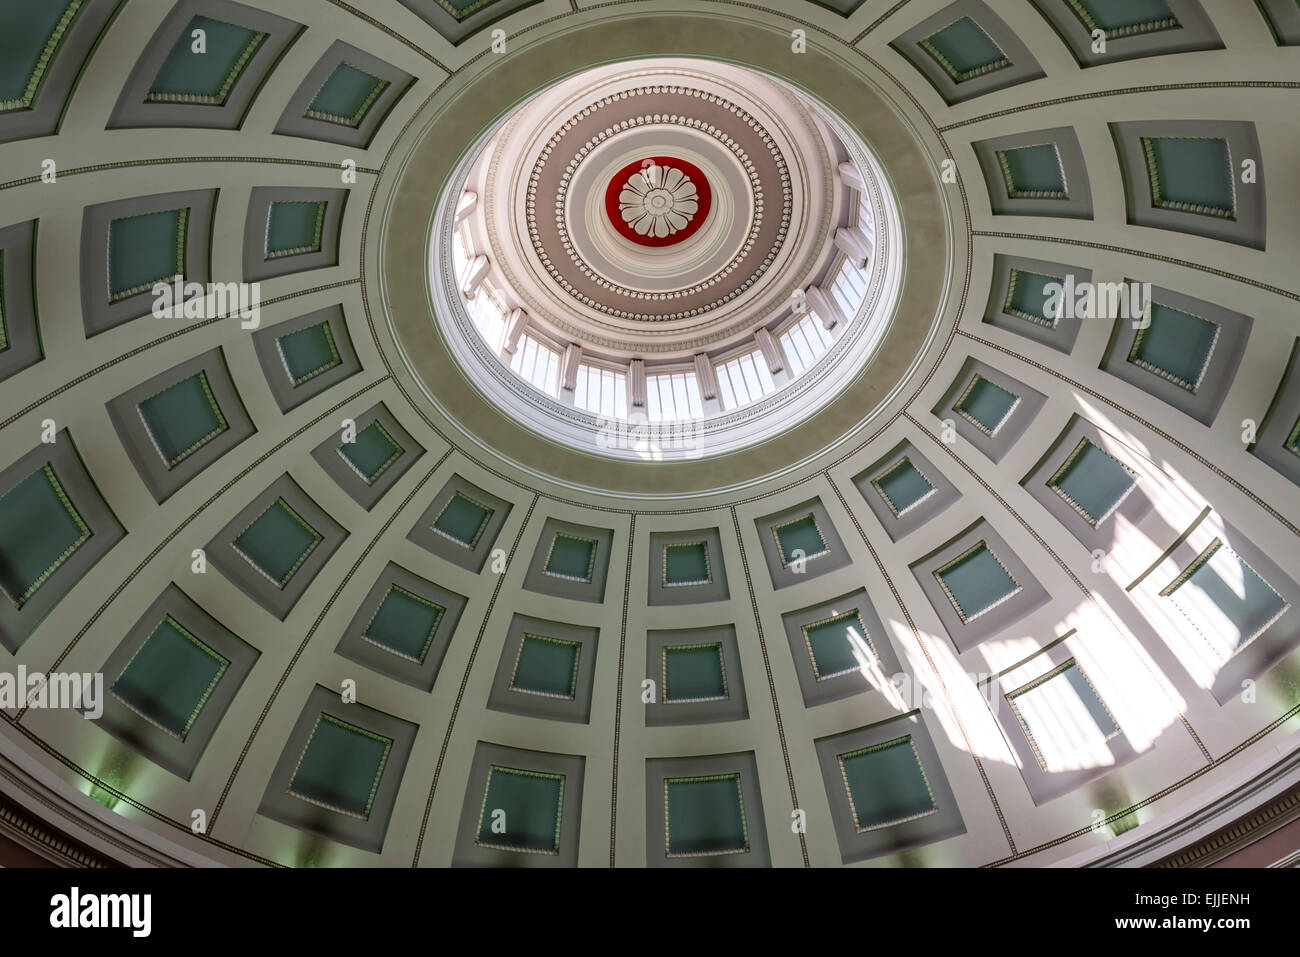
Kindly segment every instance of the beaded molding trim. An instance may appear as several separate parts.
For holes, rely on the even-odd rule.
[[[471,550],[475,549],[484,531],[494,512],[491,508],[458,491],[447,501],[431,525],[431,530],[437,534],[461,546]],[[464,500],[480,509],[485,513],[477,529],[469,542],[459,539],[437,527],[439,521],[457,498]]]
[[[788,167],[774,140],[750,113],[722,97],[684,86],[659,85],[642,87],[603,97],[561,126],[538,156],[528,186],[527,215],[529,232],[535,253],[553,279],[580,303],[614,317],[647,321],[666,321],[700,315],[734,299],[751,287],[769,268],[784,241],[790,220],[793,201]],[[593,112],[634,97],[664,93],[698,99],[725,107],[758,135],[775,162],[782,187],[781,225],[774,243],[763,261],[742,284],[709,304],[675,313],[650,314],[610,308],[581,294],[560,273],[540,239],[536,207],[539,182],[546,163],[578,121]],[[700,120],[677,114],[645,114],[616,122],[593,137],[575,152],[562,176],[554,207],[560,242],[572,263],[582,274],[612,293],[632,299],[660,301],[698,294],[735,271],[750,254],[758,236],[764,216],[764,191],[751,158],[724,130]],[[640,126],[658,124],[674,125],[706,132],[729,148],[746,171],[754,194],[754,217],[748,237],[734,259],[707,280],[670,293],[649,293],[614,284],[590,269],[578,256],[568,233],[563,214],[568,187],[574,173],[592,149],[610,137]]]
[[[1114,731],[1104,736],[1103,740],[1108,741],[1122,734],[1122,729],[1084,671],[1077,664],[1076,659],[1072,658],[1034,680],[1004,695],[1008,704],[1028,742],[1039,765],[1044,772],[1051,771],[1034,735],[1016,702],[1016,698],[1038,687],[1059,676],[1071,668],[1075,668],[1115,727]]]
[[[719,701],[729,698],[724,656],[721,642],[665,646],[661,653],[661,670],[663,701],[665,705]],[[668,694],[668,659],[670,651],[702,650],[700,649],[713,649],[717,651],[719,668],[722,684],[722,694],[700,697],[669,699]]]
[[[1212,651],[1220,660],[1220,664],[1225,664],[1236,656],[1270,628],[1293,607],[1251,564],[1246,561],[1220,538],[1216,537],[1169,585],[1159,592],[1160,597],[1170,598],[1194,629],[1198,635],[1204,639]],[[1194,573],[1206,565],[1221,548],[1249,571],[1282,602],[1282,608],[1254,632],[1239,642],[1233,651],[1225,656],[1220,647],[1216,646],[1206,633],[1203,622],[1194,617],[1184,603],[1175,597],[1178,589],[1188,582]]]
[[[255,54],[270,35],[264,32],[252,32],[252,36],[236,59],[227,75],[215,94],[173,93],[151,89],[144,99],[150,102],[181,103],[224,106],[233,88]],[[236,24],[214,20],[236,28],[245,29]]]
[[[1020,397],[976,373],[958,400],[952,407],[953,411],[960,415],[987,436],[992,438],[1014,414],[1021,401]],[[1013,396],[1014,401],[1000,420],[991,430],[962,407],[980,380],[985,382],[1001,391]]]
[[[325,320],[320,323],[281,337],[276,340],[276,348],[283,367],[291,383],[296,387],[340,364],[341,360],[335,342],[329,321]],[[326,339],[331,355],[331,359],[323,365],[296,378],[289,366],[288,359],[283,348],[282,341],[289,336],[312,329],[323,327]]]
[[[991,549],[983,539],[961,554],[933,572],[934,577],[952,604],[963,624],[968,625],[975,620],[1019,594],[1024,589],[1021,585]],[[968,616],[948,587],[941,575],[982,549],[987,552],[1015,585],[1015,589],[973,614]]]
[[[345,450],[350,443],[344,443],[337,447],[336,452],[347,466],[368,485],[372,485],[406,452],[392,437],[379,420],[375,419],[363,431],[367,431],[372,428],[376,429],[394,450],[390,455],[376,470],[373,474],[367,475],[346,455]]]
[[[712,583],[711,566],[707,541],[702,540],[694,542],[683,542],[667,543],[663,546],[662,563],[662,576],[661,583],[663,587],[677,587],[694,586]],[[704,579],[685,581],[668,581],[668,551],[672,548],[692,547],[697,545],[703,549],[705,565],[705,575]]]
[[[1157,208],[1168,209],[1232,220],[1236,219],[1236,197],[1235,180],[1230,145],[1226,139],[1219,137],[1142,137],[1141,141],[1149,178],[1152,205]],[[1154,143],[1156,139],[1177,140],[1216,140],[1223,143],[1227,161],[1228,182],[1232,190],[1232,207],[1228,208],[1168,199],[1161,196],[1159,170],[1154,151]]]
[[[923,765],[916,750],[910,734],[886,742],[838,755],[836,759],[839,767],[856,833],[861,834],[913,821],[937,813],[939,809]],[[860,824],[852,790],[849,784],[845,761],[904,745],[909,748],[920,772],[932,805],[929,809],[884,822],[866,826]]]
[[[751,849],[746,813],[744,807],[740,773],[692,777],[665,778],[664,785],[665,854],[669,858],[714,857],[742,853],[748,853]],[[740,814],[743,838],[743,846],[739,848],[698,852],[672,852],[671,847],[669,804],[672,784],[698,783],[712,781],[735,781],[737,805]]]
[[[323,712],[318,715],[317,720],[296,765],[287,790],[288,793],[309,803],[347,816],[362,820],[368,820],[376,793],[393,744],[392,739],[344,721]],[[314,799],[294,790],[293,783],[319,726],[323,722],[328,722],[346,730],[384,743],[385,747],[375,772],[363,813],[358,813]]]
[[[281,497],[277,499],[248,524],[231,543],[231,547],[255,570],[278,588],[283,588],[323,540],[323,536],[313,528]],[[239,547],[238,540],[260,519],[277,506],[282,507],[296,523],[311,534],[313,540],[295,561],[283,579],[277,580],[266,571],[249,555]]]
[[[1046,484],[1063,499],[1093,527],[1098,527],[1113,514],[1136,488],[1140,479],[1135,471],[1100,446],[1085,437],[1081,439],[1076,447]],[[1089,445],[1118,465],[1133,479],[1128,487],[1115,502],[1110,505],[1102,516],[1094,517],[1079,503],[1068,494],[1057,484]]]
[[[154,448],[170,470],[223,432],[228,430],[229,426],[212,392],[205,371],[200,370],[196,375],[172,384],[147,397],[136,405],[137,414]],[[175,456],[171,458],[164,452],[144,412],[144,403],[184,384],[191,378],[197,378],[209,408],[218,422],[214,428]]]
[[[598,545],[598,541],[557,533],[553,538],[543,565],[543,573],[552,577],[583,583],[592,583]],[[590,545],[586,572],[585,577],[581,577],[551,570],[550,561],[556,545],[561,538]]]
[[[1181,27],[1175,15],[1108,29],[1101,26],[1084,4],[1083,0],[1066,0],[1067,4],[1090,33],[1098,29],[1102,30],[1108,40],[1127,37]]]
[[[988,74],[1013,65],[995,41],[970,17],[960,17],[917,43],[934,60],[956,84],[979,76]],[[999,52],[1000,58],[964,71],[960,70],[932,44],[933,37],[963,20],[970,20]]]
[[[479,819],[479,825],[474,842],[477,846],[509,851],[556,856],[560,851],[565,776],[561,774],[538,772],[492,765],[488,772]],[[558,782],[559,789],[557,794],[555,824],[552,847],[548,849],[533,848],[505,843],[486,842],[481,839],[484,821],[488,812],[487,803],[492,781],[492,776],[498,773]]]
[[[1055,142],[1047,143],[1030,144],[1012,149],[995,151],[1009,198],[1018,199],[1028,198],[1039,199],[1068,199],[1068,185],[1058,147]],[[1062,190],[1021,190],[1016,187],[1007,157],[1009,153],[1042,146],[1051,146],[1062,182],[1067,187]]]
[[[872,485],[895,517],[900,518],[922,504],[939,490],[928,477],[907,455],[897,461],[893,466],[887,469],[871,480]],[[920,475],[931,490],[900,510],[885,490],[882,483],[887,477],[905,467],[909,467]]]
[[[788,521],[771,527],[771,531],[777,547],[778,555],[784,568],[788,568],[800,559],[787,558],[784,545],[779,534],[781,530],[798,524],[810,519],[821,545],[821,550],[804,556],[802,560],[806,562],[830,554],[831,550],[827,544],[818,524],[814,513],[810,512]]]
[[[17,99],[0,100],[0,112],[30,108],[34,104],[48,74],[54,59],[75,22],[86,7],[90,0],[72,0],[67,5],[60,19],[54,27],[44,46],[28,79],[22,94]]]
[[[510,679],[507,686],[510,690],[525,694],[568,701],[576,700],[577,681],[582,649],[581,643],[529,633],[525,633],[520,641]],[[518,669],[524,648],[530,639],[535,641],[573,648],[575,651],[570,679],[570,690],[567,695],[521,687],[515,684]]]
[[[92,533],[70,500],[50,464],[45,464],[41,469],[59,501],[78,528],[79,535],[28,587],[21,595],[14,597],[0,581],[0,592],[19,610],[50,577],[54,575],[73,553],[91,537]]]
[[[268,212],[265,245],[265,258],[268,260],[309,253],[319,252],[321,248],[324,221],[327,203],[323,201],[278,201],[272,203]],[[314,228],[314,236],[311,244],[272,251],[269,246],[270,240],[271,214],[275,206],[283,205],[314,205],[318,208]]]
[[[1012,303],[1014,298],[1017,281],[1021,275],[1040,276],[1064,283],[1064,279],[1011,268],[1010,273],[1006,298],[1003,308],[1004,313],[1053,329],[1057,326],[1058,318],[1047,318],[1015,308]]]
[[[379,647],[397,656],[419,664],[423,663],[432,644],[446,609],[394,584],[375,608],[360,636],[362,640]],[[394,591],[435,611],[435,619],[418,656],[414,656],[398,650],[385,643],[371,637],[369,631],[387,599]]]
[[[177,212],[178,218],[174,266],[170,273],[160,276],[146,283],[142,283],[116,292],[111,288],[111,265],[113,252],[112,233],[112,223],[109,224],[107,246],[107,260],[110,265],[106,278],[109,301],[115,303],[152,290],[155,285],[162,282],[171,282],[175,277],[185,278],[185,255],[189,208],[182,209],[158,212]],[[158,213],[144,213],[111,221],[115,223],[155,215]]]
[[[110,691],[122,704],[144,720],[176,740],[184,741],[200,713],[229,667],[231,661],[200,640],[168,613],[134,652],[115,680]],[[169,623],[186,640],[218,663],[218,670],[202,694],[179,732],[162,724],[126,699],[117,690],[117,685],[140,653],[163,625]]]
[[[1222,329],[1218,322],[1180,309],[1176,311],[1200,320],[1214,327],[1214,335],[1194,382],[1189,381],[1143,359],[1138,355],[1154,323],[1150,323],[1145,327],[1138,330],[1128,356],[1127,361],[1159,376],[1194,394],[1199,388],[1208,369],[1220,336]],[[1160,305],[1165,308],[1164,304],[1152,302],[1152,305]]]
[[[353,114],[345,116],[315,109],[309,106],[304,115],[304,117],[357,129],[375,103],[391,84],[388,80],[376,76],[344,60],[326,79],[311,102],[314,103],[328,81],[340,67],[345,66],[375,80],[374,85]]]
[[[824,674],[821,672],[811,640],[810,632],[821,626],[838,622],[851,618],[856,620],[859,633],[870,650],[874,660],[879,660],[869,634],[857,609],[848,612],[811,622],[801,626],[805,646],[809,655],[815,681],[827,680],[860,670],[859,665]]]

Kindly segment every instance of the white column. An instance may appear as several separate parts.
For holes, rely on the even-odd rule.
[[[581,346],[575,343],[569,343],[566,348],[563,356],[561,368],[561,383],[562,389],[571,392],[575,390],[578,370],[583,355]]]
[[[871,243],[860,230],[855,227],[842,227],[836,230],[834,241],[836,246],[861,268],[865,266],[871,254],[872,248]]]
[[[468,298],[473,298],[477,295],[478,291],[490,268],[490,262],[487,256],[480,255],[475,258],[469,268],[462,289],[463,294]]]
[[[782,353],[775,339],[766,328],[760,328],[755,331],[754,338],[767,363],[770,373],[775,376],[784,369],[784,361]]]
[[[806,292],[806,298],[810,309],[817,313],[826,329],[831,330],[840,320],[845,318],[838,307],[823,291],[820,287],[812,286]]]
[[[859,171],[853,163],[845,161],[839,164],[838,171],[841,179],[847,186],[861,194],[866,192],[866,184]]]
[[[462,195],[457,205],[455,216],[455,221],[457,225],[474,212],[477,207],[478,197],[476,193],[471,191],[465,191]]]
[[[644,360],[640,359],[632,359],[629,366],[628,381],[628,387],[631,405],[635,407],[646,407],[646,380]]]
[[[512,355],[516,352],[518,344],[528,325],[529,315],[521,309],[516,307],[506,320],[506,332],[503,350],[507,355]]]
[[[694,370],[696,375],[697,383],[702,399],[709,400],[716,398],[718,394],[718,385],[715,370],[711,361],[706,354],[695,354],[693,358]]]

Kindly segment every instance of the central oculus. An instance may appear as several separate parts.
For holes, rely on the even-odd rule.
[[[605,200],[607,215],[615,230],[626,239],[639,245],[651,247],[671,246],[685,241],[703,225],[711,208],[712,196],[708,180],[697,166],[680,158],[656,156],[632,162],[615,173],[607,186]]]

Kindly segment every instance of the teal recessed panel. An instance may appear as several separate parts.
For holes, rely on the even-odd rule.
[[[229,660],[202,642],[168,615],[154,630],[128,662],[111,689],[127,706],[170,735],[182,740],[187,735],[230,664]]]
[[[228,424],[219,407],[210,387],[206,373],[200,372],[173,385],[140,403],[139,413],[157,450],[170,469],[229,428]]]
[[[728,697],[722,648],[720,643],[671,646],[663,648],[663,700],[670,703],[717,700]]]
[[[934,573],[964,620],[969,621],[1017,593],[1020,587],[984,543],[982,542]]]
[[[108,256],[110,300],[120,300],[151,290],[158,282],[168,282],[185,273],[185,252],[188,209],[177,209],[117,219],[110,222]]]
[[[923,474],[907,459],[903,459],[891,468],[873,480],[873,484],[895,515],[900,515],[919,503],[936,490]]]
[[[1231,217],[1235,209],[1235,198],[1232,162],[1227,141],[1221,138],[1171,137],[1142,137],[1142,144],[1147,163],[1153,206],[1222,217]]]
[[[1055,144],[1040,144],[996,151],[1009,198],[1067,198],[1067,187],[1058,149]]]
[[[1248,564],[1217,539],[1162,594],[1172,598],[1221,657],[1225,659],[1256,637],[1289,609],[1289,604]]]
[[[812,514],[808,514],[792,521],[772,527],[777,544],[782,564],[788,566],[797,560],[815,557],[826,553],[828,549]]]
[[[1163,29],[1176,28],[1179,24],[1166,0],[1066,0],[1069,5],[1090,32],[1101,28],[1111,39]]]
[[[667,586],[690,585],[707,583],[711,581],[707,545],[704,541],[692,543],[672,543],[664,546],[663,563],[663,584]]]
[[[280,588],[284,587],[322,540],[322,536],[302,519],[282,498],[279,498],[233,541],[234,547],[256,568]]]
[[[317,252],[321,249],[323,227],[327,203],[322,201],[279,201],[270,203],[266,241],[267,258],[271,258]]]
[[[959,401],[955,406],[955,410],[964,415],[988,435],[994,434],[1010,415],[1018,401],[1017,396],[984,378],[976,375]]]
[[[306,115],[311,118],[336,123],[354,128],[358,127],[378,98],[390,84],[385,80],[345,63],[340,63],[332,72],[311,102]]]
[[[33,473],[0,498],[0,589],[13,604],[20,607],[91,537],[91,532],[70,500],[51,466],[47,465]]]
[[[513,690],[545,696],[572,700],[575,696],[581,647],[578,643],[529,634],[524,634],[509,687]]]
[[[1298,419],[1296,424],[1286,442],[1285,447],[1294,453],[1300,456],[1300,419]]]
[[[559,849],[563,810],[565,776],[493,766],[489,770],[476,843],[483,846],[537,853],[555,854]]]
[[[565,579],[580,582],[591,582],[598,542],[558,533],[554,537],[543,570],[548,574]]]
[[[277,340],[277,348],[291,380],[296,386],[342,363],[328,322],[322,322],[286,335]]]
[[[969,17],[963,17],[921,41],[921,46],[956,83],[1010,64],[1003,52],[984,30]]]
[[[395,585],[390,589],[362,634],[365,639],[409,660],[423,663],[445,609]]]
[[[803,626],[802,630],[813,666],[814,676],[819,681],[869,667],[875,660],[875,653],[857,610]]]
[[[340,454],[367,483],[372,483],[403,454],[403,450],[377,420],[358,432],[353,443],[343,443],[339,449]]]
[[[911,740],[910,736],[868,748],[840,755],[838,759],[854,817],[855,828],[860,832],[912,820],[937,810],[937,806]]]
[[[457,492],[448,502],[433,524],[433,529],[444,536],[468,548],[474,548],[493,513],[492,509],[482,505]]]
[[[1151,321],[1148,327],[1138,331],[1129,355],[1130,361],[1193,392],[1199,387],[1219,335],[1219,327],[1209,320],[1156,303],[1151,303]]]
[[[267,38],[267,34],[203,16],[195,16],[178,38],[151,86],[147,99],[160,102],[183,102],[223,106],[238,79],[260,46]],[[197,51],[195,33],[198,29],[203,31],[203,46]]]
[[[739,774],[689,778],[668,778],[665,782],[667,856],[674,857],[714,855],[742,852],[750,849]]]
[[[290,781],[289,792],[314,804],[358,818],[368,818],[393,743],[390,739],[323,713],[319,717]]]
[[[1049,326],[1054,325],[1063,308],[1063,279],[1013,268],[1010,274],[1007,299],[1004,308],[1005,312],[1033,322]],[[1061,288],[1057,290],[1048,290],[1054,284]]]
[[[0,111],[28,108],[32,106],[64,40],[89,0],[72,0],[68,2],[53,0],[32,0],[32,2],[11,2],[0,4]]]
[[[1116,459],[1088,440],[1083,440],[1048,484],[1057,491],[1093,525],[1097,525],[1112,513],[1136,483],[1136,476]]]

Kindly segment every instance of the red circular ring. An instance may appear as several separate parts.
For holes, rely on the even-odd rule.
[[[634,161],[616,172],[607,186],[605,197],[607,217],[619,235],[639,245],[650,247],[664,247],[681,243],[691,236],[702,226],[710,211],[712,196],[709,182],[701,170],[693,164],[677,157],[655,156]],[[621,216],[619,197],[629,179],[652,162],[657,165],[674,167],[682,171],[696,187],[698,210],[684,228],[663,237],[638,234]]]

